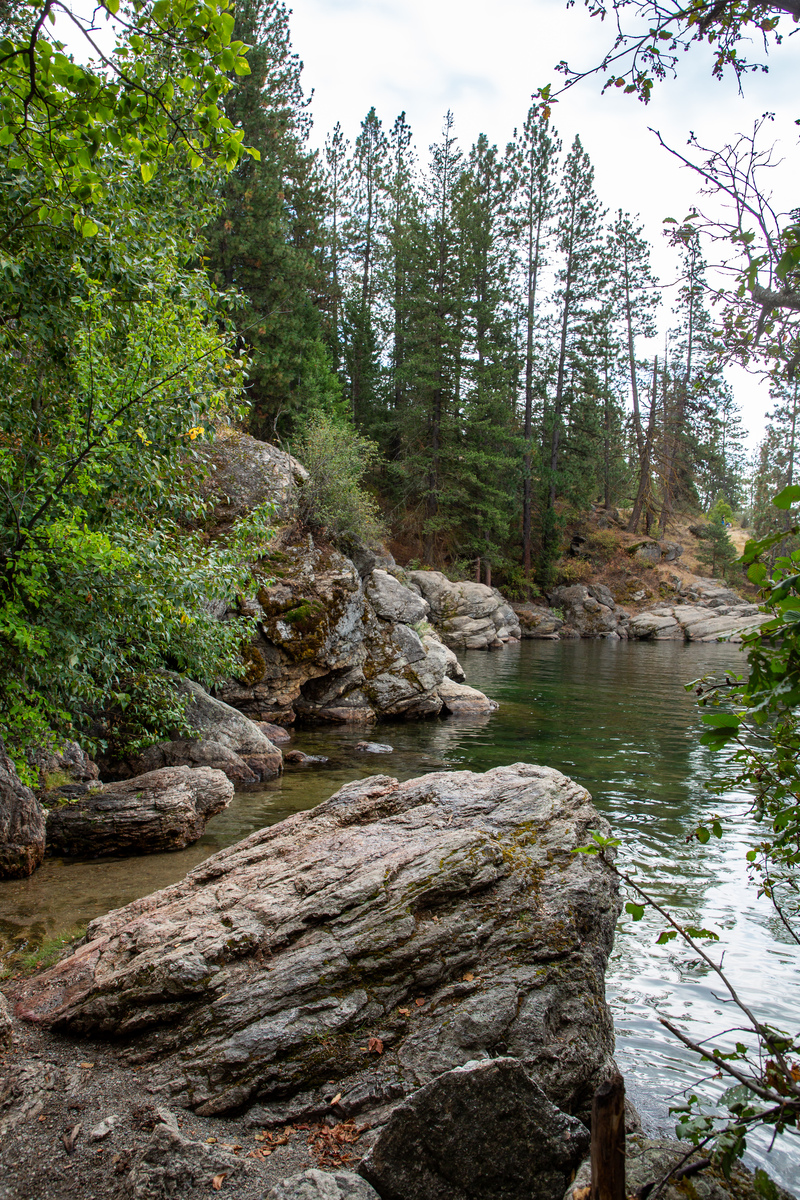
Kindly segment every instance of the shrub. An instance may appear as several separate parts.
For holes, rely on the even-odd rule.
[[[325,530],[334,542],[342,544],[345,549],[357,542],[372,544],[383,539],[384,531],[377,504],[361,484],[362,478],[379,456],[378,446],[349,426],[321,412],[312,416],[303,437],[295,448],[296,455],[308,470],[310,478],[303,484],[298,503],[298,515],[305,525]]]

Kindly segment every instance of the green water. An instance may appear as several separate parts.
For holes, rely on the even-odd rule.
[[[727,972],[746,1000],[778,1027],[797,1029],[797,948],[788,945],[769,905],[748,888],[742,864],[748,821],[737,816],[743,797],[709,798],[704,788],[719,763],[698,741],[698,715],[682,684],[705,673],[739,667],[735,646],[568,641],[525,643],[496,652],[472,652],[462,657],[468,681],[501,703],[491,717],[364,727],[297,730],[294,747],[330,758],[328,767],[292,768],[276,783],[236,796],[228,810],[211,821],[201,842],[182,853],[89,863],[50,860],[28,881],[0,883],[0,937],[8,948],[34,943],[177,879],[206,856],[259,828],[319,802],[347,781],[379,772],[406,778],[431,770],[487,768],[515,761],[539,762],[562,770],[586,786],[624,844],[624,861],[637,866],[650,891],[680,916],[691,916],[721,934]],[[700,1039],[733,1022],[713,978],[685,953],[653,944],[663,923],[646,917],[640,924],[621,921],[606,984],[617,1027],[617,1057],[631,1094],[651,1125],[671,1126],[667,1105],[702,1075],[694,1060],[657,1022],[664,1015]],[[751,1161],[761,1161],[784,1186],[794,1188],[800,1176],[800,1144],[786,1139],[767,1156],[768,1139],[750,1137]],[[701,848],[684,840],[702,817],[719,810],[732,824],[732,836]],[[392,755],[363,755],[353,749],[364,736],[393,745]]]

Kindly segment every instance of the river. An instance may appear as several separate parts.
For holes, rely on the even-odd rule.
[[[176,879],[203,858],[260,827],[318,803],[346,781],[380,772],[406,778],[431,770],[487,768],[516,761],[538,762],[559,769],[585,785],[623,843],[623,861],[636,868],[654,896],[680,917],[718,931],[727,973],[746,1001],[777,1027],[797,1031],[798,951],[787,939],[768,902],[747,886],[743,851],[751,832],[742,796],[710,797],[704,787],[718,767],[717,757],[698,744],[699,717],[683,683],[705,673],[740,668],[736,646],[594,641],[528,642],[496,652],[470,652],[462,656],[468,681],[500,702],[499,712],[489,716],[381,726],[369,732],[338,727],[298,730],[294,747],[330,758],[328,767],[290,768],[280,781],[237,795],[228,810],[211,821],[201,841],[182,853],[88,863],[49,860],[30,880],[0,883],[0,940],[7,950],[43,940]],[[672,1129],[668,1109],[688,1086],[696,1090],[703,1068],[657,1021],[667,1016],[697,1040],[736,1022],[715,978],[685,950],[654,945],[664,922],[655,914],[635,924],[623,914],[607,978],[607,995],[615,1016],[618,1060],[630,1094],[650,1128]],[[774,1178],[800,1196],[800,1138],[786,1134],[769,1153],[769,1137],[757,1132],[748,1138],[748,1162],[763,1164]],[[719,811],[731,833],[702,847],[685,839],[700,819]],[[392,755],[357,754],[352,747],[364,735],[392,744]],[[698,1085],[710,1096],[719,1085],[708,1080]]]

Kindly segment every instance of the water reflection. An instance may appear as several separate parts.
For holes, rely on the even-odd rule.
[[[379,738],[394,745],[393,755],[361,755],[353,746],[366,735],[363,727],[298,730],[294,745],[308,753],[329,756],[330,766],[292,768],[281,780],[253,792],[238,794],[228,810],[212,820],[199,844],[178,854],[88,864],[51,860],[28,881],[0,883],[0,934],[9,944],[41,939],[175,880],[208,855],[263,826],[318,803],[347,781],[379,772],[405,779],[429,770],[486,769],[522,759],[556,767],[585,785],[624,843],[625,863],[636,866],[652,894],[679,915],[719,931],[725,943],[725,969],[745,999],[779,1026],[796,1028],[797,956],[768,905],[746,886],[742,850],[751,833],[746,818],[735,817],[732,836],[701,848],[685,840],[700,820],[718,811],[729,821],[742,809],[742,797],[710,798],[705,786],[718,768],[718,758],[698,743],[698,716],[683,683],[704,673],[739,668],[737,647],[721,645],[635,644],[578,641],[527,643],[495,653],[472,652],[463,658],[469,682],[502,703],[494,716],[381,726]],[[734,1022],[716,980],[683,952],[654,944],[663,922],[650,914],[639,925],[622,920],[607,981],[617,1026],[618,1058],[634,1097],[651,1121],[670,1127],[669,1100],[700,1077],[696,1061],[658,1024],[659,1015],[673,1019],[697,1039]],[[767,1139],[756,1135],[748,1139],[753,1160],[764,1160],[771,1173],[790,1189],[800,1172],[800,1152],[785,1142],[766,1159]]]

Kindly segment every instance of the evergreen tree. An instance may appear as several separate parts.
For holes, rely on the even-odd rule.
[[[259,436],[275,437],[291,428],[292,417],[315,400],[319,371],[321,325],[316,302],[325,288],[320,248],[322,240],[323,195],[315,156],[305,148],[311,123],[300,79],[302,65],[291,47],[287,10],[281,0],[238,0],[234,36],[253,46],[248,56],[252,74],[238,80],[225,99],[226,116],[243,132],[246,144],[259,150],[260,161],[244,157],[223,184],[221,213],[208,232],[209,269],[216,284],[243,293],[247,303],[236,310],[237,327],[250,360],[248,391],[251,403],[251,426]]]
[[[522,285],[523,325],[525,333],[524,364],[524,435],[522,534],[523,569],[528,579],[531,567],[534,430],[534,397],[537,386],[542,389],[542,364],[535,361],[541,354],[538,333],[541,278],[548,261],[548,247],[555,213],[557,164],[562,144],[537,107],[533,106],[529,111],[521,133],[509,149],[515,187],[514,210],[522,260]]]
[[[708,523],[700,535],[704,543],[697,551],[697,560],[710,568],[712,577],[716,575],[725,578],[728,570],[738,556],[736,549],[729,536],[728,531],[732,517],[731,506],[720,497],[708,513]]]
[[[597,297],[600,275],[598,268],[602,255],[601,236],[603,212],[594,190],[594,171],[577,135],[561,173],[556,240],[559,263],[556,298],[558,330],[555,386],[552,401],[546,405],[543,434],[545,443],[544,504],[540,577],[545,581],[549,574],[549,564],[556,550],[556,502],[564,469],[565,412],[570,404],[576,377],[580,375],[580,351],[585,350],[584,323]]]
[[[347,168],[349,144],[342,132],[341,126],[338,122],[326,140],[324,151],[325,173],[328,206],[328,241],[330,312],[328,339],[331,348],[334,369],[338,372],[342,364],[342,246],[343,233],[342,229],[348,174]]]
[[[773,379],[770,391],[775,406],[768,416],[768,422],[764,437],[759,447],[753,485],[753,526],[758,539],[790,529],[798,522],[798,507],[782,510],[772,504],[772,498],[779,492],[796,483],[800,474],[800,382],[796,377],[791,383],[781,376]],[[787,533],[787,538],[771,551],[773,559],[796,549],[796,539],[789,538]]]

